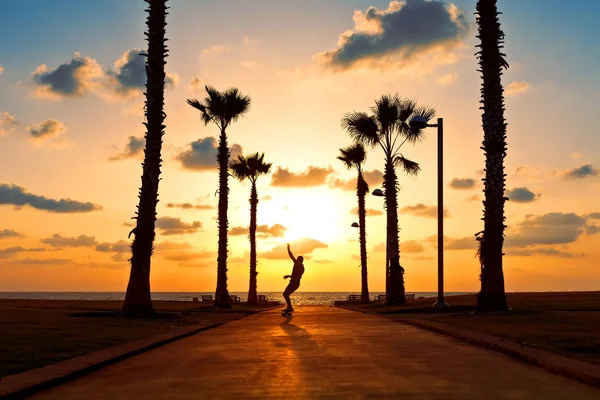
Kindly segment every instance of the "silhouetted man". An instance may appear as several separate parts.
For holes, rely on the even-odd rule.
[[[295,258],[290,249],[290,245],[287,243],[287,249],[289,256],[294,263],[292,273],[291,275],[286,275],[282,278],[286,279],[291,278],[289,283],[284,292],[283,291],[283,296],[287,304],[287,308],[282,311],[286,312],[290,312],[294,310],[291,303],[290,296],[293,293],[299,288],[301,279],[303,274],[305,270],[303,264],[303,256],[299,256]]]

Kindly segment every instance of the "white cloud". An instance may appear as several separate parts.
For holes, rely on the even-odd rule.
[[[67,128],[63,122],[53,119],[49,119],[37,125],[28,125],[26,129],[34,143],[38,144],[50,142],[54,146],[62,146],[67,144],[67,140],[66,136]]]
[[[188,90],[195,93],[203,91],[206,84],[206,82],[200,78],[196,76],[194,76],[190,81],[188,85]]]
[[[506,86],[505,91],[506,95],[509,96],[513,96],[523,94],[529,91],[531,87],[531,86],[528,82],[522,81],[513,81]]]
[[[215,55],[232,51],[231,46],[227,45],[213,45],[213,46],[206,48],[202,50],[202,54],[203,56],[207,56],[215,54]]]
[[[444,58],[457,58],[452,52],[466,35],[469,27],[465,14],[453,4],[438,1],[414,0],[403,2],[393,0],[385,10],[371,6],[364,12],[356,9],[353,16],[354,28],[343,32],[339,37],[337,48],[315,55],[315,58],[325,66],[335,70],[343,70],[359,65],[375,68],[389,67],[391,65],[395,68],[403,68],[416,62],[420,56],[435,50],[441,51],[442,58],[435,64],[444,64],[448,62],[439,62]]]
[[[11,131],[15,128],[18,123],[15,119],[14,115],[9,114],[11,113],[6,112],[2,112],[1,114],[0,112],[0,136],[1,136]]]
[[[455,71],[454,73],[449,73],[442,76],[437,79],[438,84],[442,85],[443,86],[449,86],[453,84],[457,81],[458,77],[458,75]]]

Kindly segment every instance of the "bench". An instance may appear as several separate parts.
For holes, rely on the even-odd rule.
[[[386,299],[386,295],[384,294],[382,295],[378,295],[374,298],[374,302],[384,302]]]
[[[232,303],[240,303],[241,301],[240,297],[235,295],[229,295],[230,301]]]
[[[213,302],[213,296],[211,295],[201,295],[201,301],[202,303],[209,302]]]
[[[257,300],[259,304],[263,304],[268,302],[268,297],[265,295],[258,295],[257,298]]]
[[[385,302],[386,298],[386,295],[379,295],[374,298],[375,303],[376,302]],[[415,294],[405,294],[405,300],[414,300],[415,298]]]
[[[352,294],[347,297],[347,301],[358,301],[358,302],[362,301],[362,295],[361,295]]]

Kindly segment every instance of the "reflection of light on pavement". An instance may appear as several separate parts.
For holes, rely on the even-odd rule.
[[[274,378],[266,391],[268,395],[278,397],[293,398],[307,398],[304,389],[307,383],[302,381],[305,379],[300,362],[297,345],[293,344],[295,339],[285,326],[289,326],[290,320],[288,319],[278,326],[273,327],[268,336],[271,340],[269,346],[273,355],[276,371]]]

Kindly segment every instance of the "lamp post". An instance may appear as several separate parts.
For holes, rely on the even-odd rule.
[[[421,116],[415,116],[409,122],[410,126],[417,129],[423,129],[427,127],[437,127],[438,133],[438,182],[437,186],[438,196],[438,297],[437,301],[434,305],[434,308],[442,309],[448,307],[448,303],[445,302],[444,297],[444,249],[443,245],[444,241],[443,230],[443,214],[444,210],[443,203],[443,118],[437,118],[437,124],[428,124],[428,120]]]

